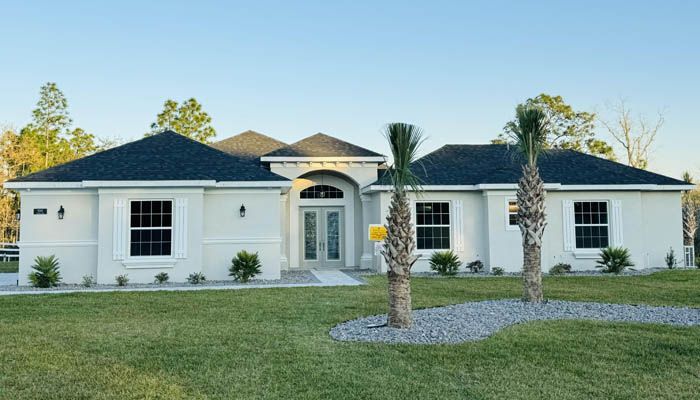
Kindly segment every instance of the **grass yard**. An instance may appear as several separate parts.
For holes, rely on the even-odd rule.
[[[398,399],[439,399],[458,398],[491,399],[687,399],[700,397],[700,328],[684,328],[655,325],[562,321],[539,322],[511,327],[486,340],[458,345],[422,346],[340,343],[332,341],[327,332],[337,322],[386,311],[385,278],[373,276],[368,287],[269,289],[226,291],[49,295],[0,298],[0,398],[15,399],[145,398]],[[700,271],[668,271],[650,276],[624,277],[545,277],[546,297],[560,299],[700,307]],[[413,279],[414,307],[428,307],[475,300],[519,297],[520,279],[505,277],[489,279]]]
[[[18,262],[16,261],[10,261],[8,262],[0,262],[0,273],[9,273],[18,272]]]

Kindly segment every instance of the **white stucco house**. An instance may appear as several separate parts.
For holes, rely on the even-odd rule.
[[[278,278],[283,270],[319,268],[366,268],[384,272],[386,267],[367,236],[368,225],[384,223],[390,197],[384,155],[320,133],[289,145],[258,133],[248,131],[209,146],[191,140],[168,131],[5,183],[21,195],[20,284],[25,284],[35,257],[55,254],[61,262],[64,282],[75,283],[90,274],[100,283],[113,283],[116,275],[128,273],[131,282],[152,282],[155,274],[166,270],[173,281],[183,281],[192,272],[202,272],[210,279],[228,279],[229,260],[241,249],[258,252],[263,264],[262,278]],[[559,262],[569,263],[577,269],[592,269],[600,248],[610,245],[627,246],[639,268],[664,266],[664,256],[670,247],[682,255],[681,192],[693,188],[681,181],[569,150],[553,150],[541,159],[540,170],[546,183],[548,224],[543,245],[543,270]],[[521,241],[515,218],[515,188],[521,171],[517,154],[505,145],[447,145],[423,157],[414,168],[423,181],[424,193],[412,197],[419,253],[424,255],[413,271],[428,271],[427,257],[435,250],[453,249],[465,263],[479,258],[487,266],[513,271],[521,270]]]

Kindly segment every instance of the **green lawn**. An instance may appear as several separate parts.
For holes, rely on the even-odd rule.
[[[11,261],[9,262],[0,262],[0,273],[5,273],[18,272],[18,262],[16,261]]]
[[[340,343],[330,340],[328,330],[338,322],[386,310],[385,278],[373,276],[366,287],[271,289],[228,291],[47,295],[0,298],[0,398],[17,399],[143,398],[402,399],[436,399],[459,398],[490,399],[571,399],[608,398],[623,399],[698,398],[700,377],[700,329],[654,325],[561,321],[539,322],[511,327],[486,340],[458,345],[422,346]],[[671,271],[643,277],[545,277],[546,296],[550,298],[700,307],[700,271]],[[426,307],[475,300],[520,296],[520,279],[504,277],[488,279],[413,279],[414,307]]]

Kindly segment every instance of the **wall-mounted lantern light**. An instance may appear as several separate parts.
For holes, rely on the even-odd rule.
[[[21,211],[19,210],[17,211],[15,216],[17,221],[20,221],[21,219]]]
[[[240,216],[241,217],[245,217],[246,213],[246,209],[244,205],[242,204],[239,210]]]
[[[57,213],[59,221],[64,219],[65,211],[64,207],[61,205]]]

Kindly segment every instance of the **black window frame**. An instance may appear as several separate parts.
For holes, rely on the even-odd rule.
[[[416,246],[417,250],[422,252],[429,251],[435,251],[450,250],[452,247],[452,233],[451,202],[442,200],[416,201],[414,206],[416,233]],[[430,211],[426,211],[426,205],[430,205]]]
[[[610,205],[608,200],[575,200],[573,205],[574,213],[574,249],[588,251],[593,250],[599,250],[609,246],[611,233],[610,226]]]
[[[128,245],[130,258],[173,257],[173,235],[174,203],[173,199],[129,199],[129,210]]]

